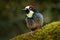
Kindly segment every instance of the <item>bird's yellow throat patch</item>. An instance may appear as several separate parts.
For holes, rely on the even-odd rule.
[[[35,12],[31,11],[27,14],[26,14],[30,19],[33,15],[34,13]]]

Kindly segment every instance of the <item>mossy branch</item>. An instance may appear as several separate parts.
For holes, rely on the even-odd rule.
[[[18,36],[11,39],[9,40],[60,40],[60,20],[59,22],[55,22],[48,24],[45,25],[42,29],[38,29],[32,32],[35,34],[32,36],[31,37],[30,33],[26,33],[21,35],[18,35]]]

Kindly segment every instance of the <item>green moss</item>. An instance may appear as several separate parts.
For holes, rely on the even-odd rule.
[[[60,40],[60,22],[52,22],[54,23],[46,24],[42,29],[38,29],[32,32],[35,34],[32,36],[31,37],[30,33],[26,33],[21,35],[18,35],[18,36],[11,39],[12,40]]]

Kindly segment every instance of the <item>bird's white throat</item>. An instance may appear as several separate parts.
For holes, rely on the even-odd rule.
[[[33,16],[34,12],[30,10],[30,11],[27,15],[26,13],[27,17],[31,18]]]

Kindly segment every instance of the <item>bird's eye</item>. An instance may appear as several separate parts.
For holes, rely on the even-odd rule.
[[[29,10],[27,8],[26,12],[29,13]]]

